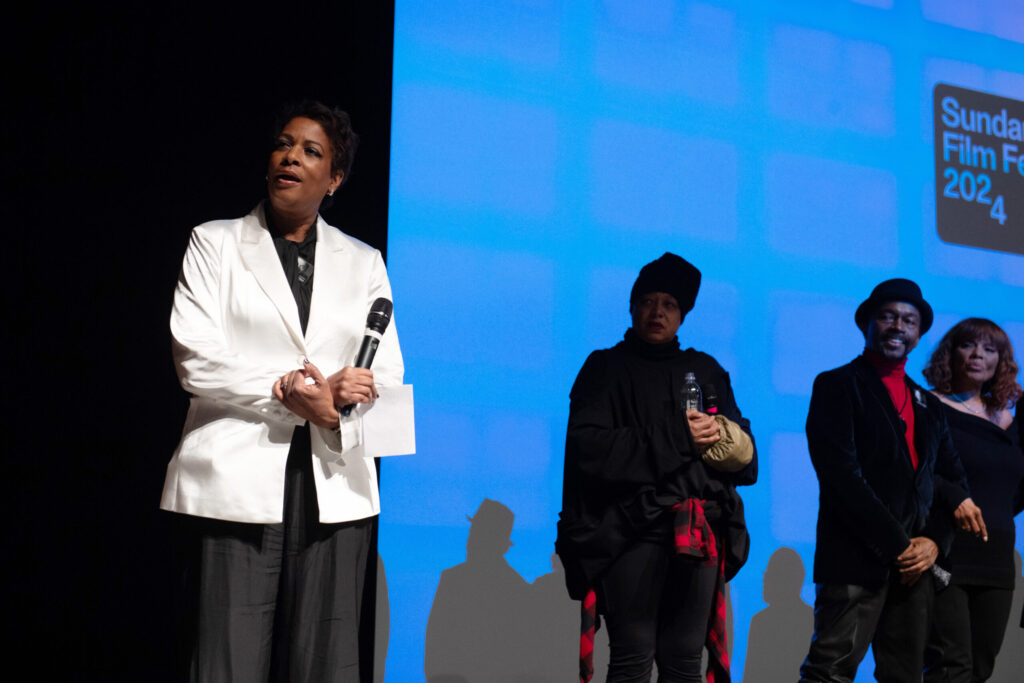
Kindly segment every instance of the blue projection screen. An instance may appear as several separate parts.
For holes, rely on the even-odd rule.
[[[730,373],[738,403],[751,422],[760,453],[760,481],[742,490],[752,542],[749,562],[732,583],[734,681],[743,680],[751,621],[766,605],[766,566],[779,548],[794,548],[806,570],[799,596],[813,604],[811,575],[818,487],[802,431],[814,375],[851,360],[864,347],[853,312],[877,282],[894,276],[916,279],[936,311],[936,322],[907,364],[915,380],[943,332],[965,316],[991,317],[1008,331],[1020,358],[1024,353],[1024,255],[943,241],[937,229],[937,168],[934,93],[940,84],[1010,101],[1019,113],[1024,94],[1024,13],[1017,0],[851,0],[778,2],[399,0],[396,5],[388,263],[408,382],[415,384],[418,454],[383,461],[380,551],[386,571],[390,620],[386,681],[424,681],[424,659],[450,635],[427,625],[443,571],[466,562],[470,520],[485,498],[500,502],[515,514],[506,564],[493,570],[506,599],[483,605],[471,585],[462,595],[465,610],[490,610],[506,630],[493,630],[484,620],[464,625],[462,645],[496,639],[521,663],[507,680],[571,680],[541,671],[540,652],[547,645],[562,671],[575,672],[574,613],[552,564],[570,386],[589,351],[615,345],[629,325],[628,293],[640,267],[668,250],[684,256],[703,270],[703,290],[679,332],[681,343],[713,354]],[[983,170],[1003,189],[1009,242],[1024,245],[1024,182],[996,168]],[[992,218],[974,204],[970,220],[990,231]],[[516,633],[508,623],[532,615],[535,631]],[[862,666],[857,680],[871,680],[871,659]]]

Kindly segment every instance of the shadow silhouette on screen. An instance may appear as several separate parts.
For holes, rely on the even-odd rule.
[[[383,683],[385,679],[386,663],[390,637],[390,605],[385,568],[382,557],[378,554],[377,575],[377,585],[375,611],[374,652],[374,674],[373,679],[374,683]]]
[[[504,556],[510,547],[514,513],[502,503],[485,498],[470,521],[465,561],[443,571],[435,594],[426,629],[424,667],[427,683],[557,683],[578,680],[580,624],[580,603],[569,598],[565,585],[564,569],[555,554],[550,557],[552,572],[540,576],[530,585],[507,561]],[[607,634],[603,628],[597,632],[594,651],[595,673],[591,683],[604,683],[607,671],[608,649]],[[730,603],[727,623],[731,651],[731,607]]]
[[[796,681],[799,677],[799,669],[807,653],[813,629],[813,608],[802,600],[800,593],[805,577],[805,568],[799,555],[791,548],[781,547],[772,554],[764,574],[763,597],[768,606],[753,616],[748,634],[747,653],[744,669],[744,683],[772,683],[776,681]]]
[[[467,543],[466,561],[442,572],[428,620],[425,641],[424,670],[428,683],[517,683],[538,680],[529,673],[536,661],[531,634],[537,627],[531,606],[529,585],[504,557],[510,546],[514,514],[508,507],[498,501],[484,499],[472,518]]]
[[[565,583],[564,570],[558,556],[553,553],[550,557],[552,572],[537,577],[531,586],[533,610],[536,615],[535,637],[537,658],[533,673],[537,682],[558,682],[579,680],[580,602],[569,599]],[[594,658],[595,673],[592,683],[603,683],[606,674],[608,649],[606,631],[602,628],[595,639]]]

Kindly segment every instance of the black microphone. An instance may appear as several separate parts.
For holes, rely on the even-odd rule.
[[[354,364],[358,368],[370,368],[381,339],[391,320],[393,309],[393,304],[388,298],[380,297],[374,301],[368,314],[363,340]],[[348,416],[356,404],[350,404],[341,409],[342,416]]]
[[[718,400],[719,400],[715,386],[711,383],[703,385],[702,389],[704,408],[704,412],[709,415],[717,414],[718,410]]]

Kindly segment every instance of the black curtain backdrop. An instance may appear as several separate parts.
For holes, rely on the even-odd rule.
[[[8,16],[4,32],[3,254],[6,367],[3,438],[5,645],[2,679],[49,680],[157,681],[170,679],[175,583],[170,515],[157,510],[165,467],[179,436],[187,403],[171,364],[168,322],[172,294],[190,228],[203,221],[244,215],[261,199],[274,113],[284,101],[313,98],[348,109],[362,141],[351,177],[326,219],[384,251],[386,239],[393,3],[341,1],[283,6],[271,12],[251,3],[236,10],[186,8],[176,3],[140,3],[128,11],[50,5]]]

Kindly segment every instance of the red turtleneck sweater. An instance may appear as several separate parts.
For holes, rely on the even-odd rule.
[[[906,357],[898,361],[890,361],[881,354],[871,349],[866,349],[864,353],[865,357],[879,374],[883,384],[887,390],[900,418],[906,426],[904,434],[913,467],[916,471],[919,462],[914,441],[914,416],[911,392],[905,381],[905,369]]]

